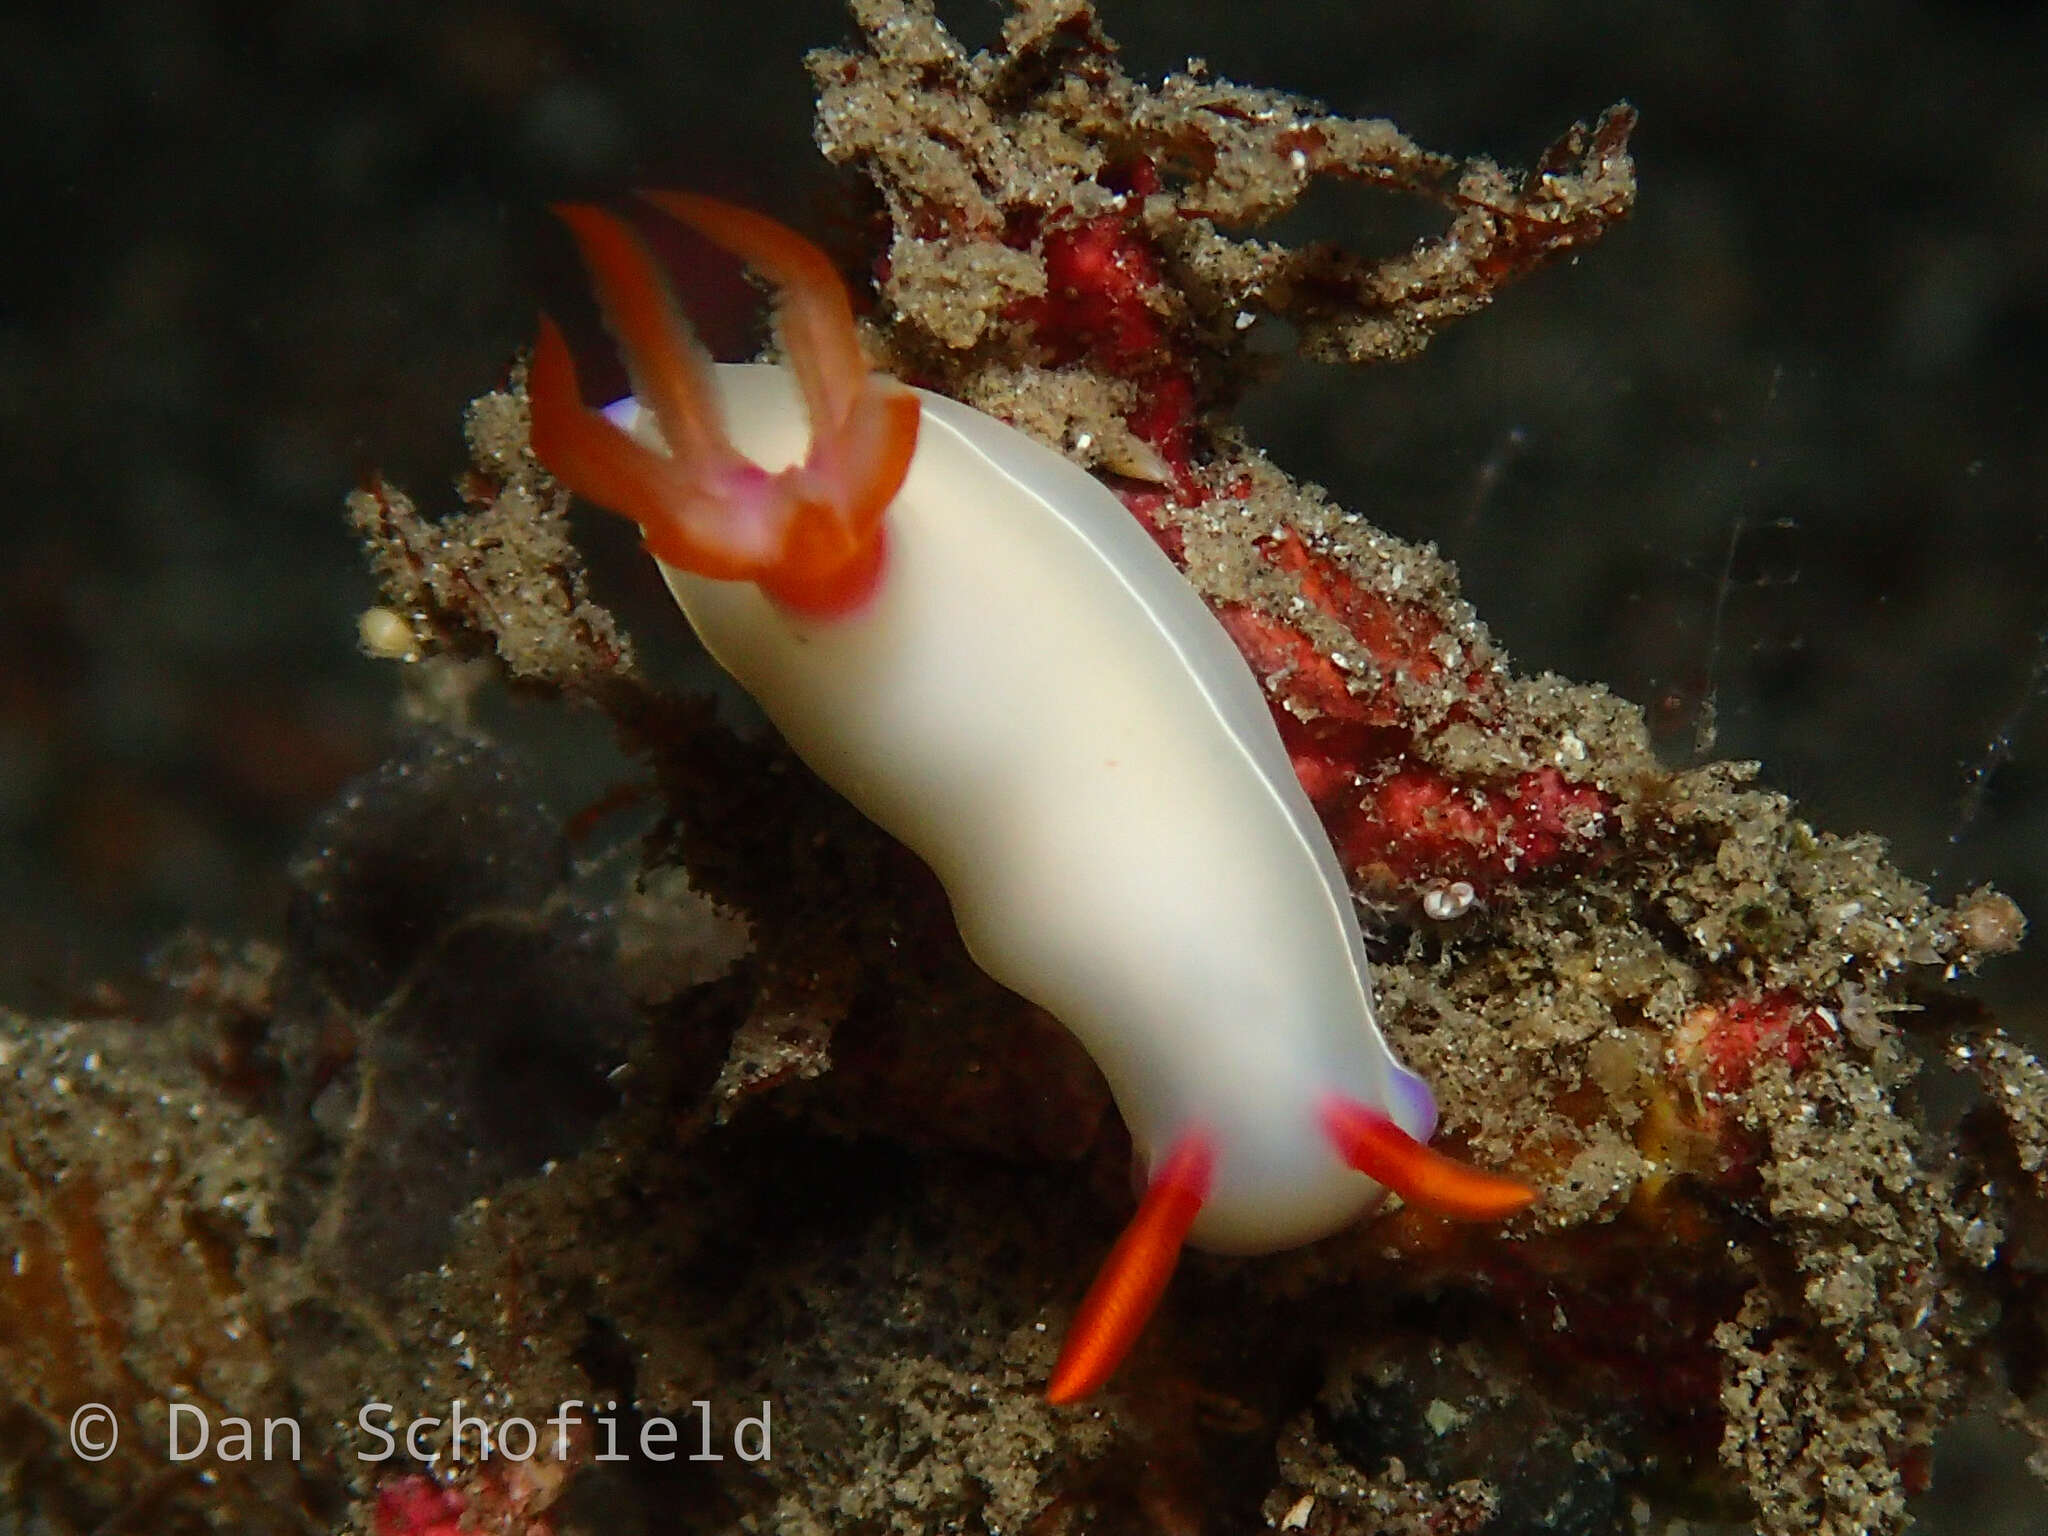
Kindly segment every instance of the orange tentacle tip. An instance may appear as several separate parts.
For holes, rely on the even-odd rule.
[[[1095,1393],[1111,1378],[1148,1322],[1173,1273],[1188,1232],[1207,1198],[1215,1162],[1214,1146],[1208,1135],[1196,1130],[1180,1137],[1155,1173],[1138,1208],[1103,1265],[1076,1314],[1046,1390],[1046,1400],[1057,1405],[1071,1404]]]
[[[641,525],[651,552],[668,565],[717,579],[754,581],[776,602],[814,617],[829,617],[857,609],[880,583],[884,566],[884,514],[909,474],[921,412],[916,394],[865,367],[846,289],[824,252],[778,223],[742,208],[687,194],[647,193],[646,199],[755,267],[778,287],[782,338],[808,414],[811,441],[803,461],[769,473],[738,454],[728,435],[711,361],[682,316],[651,253],[626,221],[591,206],[556,207],[592,275],[601,311],[620,345],[636,394],[660,431],[660,448],[641,441],[583,402],[568,346],[544,316],[529,376],[533,449],[544,465],[572,491]]]
[[[1344,1161],[1418,1207],[1456,1220],[1485,1221],[1507,1218],[1531,1204],[1539,1192],[1525,1182],[1472,1167],[1433,1151],[1412,1137],[1381,1112],[1346,1096],[1331,1094],[1321,1106],[1323,1124]]]

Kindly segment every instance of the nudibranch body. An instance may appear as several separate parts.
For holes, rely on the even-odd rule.
[[[1385,1186],[1456,1215],[1500,1216],[1528,1202],[1525,1186],[1470,1170],[1425,1150],[1436,1116],[1428,1088],[1396,1060],[1377,1026],[1365,953],[1344,878],[1246,663],[1200,598],[1105,486],[1018,430],[959,403],[866,374],[843,288],[820,253],[769,220],[702,199],[663,193],[653,199],[777,281],[789,366],[709,364],[670,307],[650,259],[622,223],[588,208],[564,208],[628,358],[636,395],[600,414],[583,406],[562,338],[545,324],[530,378],[536,452],[568,486],[641,522],[670,587],[704,643],[819,775],[934,868],[976,962],[1072,1029],[1105,1074],[1150,1182],[1139,1211],[1083,1306],[1049,1393],[1067,1402],[1106,1380],[1158,1299],[1182,1243],[1244,1254],[1297,1246],[1343,1227],[1378,1201]]]

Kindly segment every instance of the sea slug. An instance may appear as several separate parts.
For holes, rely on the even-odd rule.
[[[696,633],[818,774],[929,863],[945,886],[966,945],[989,974],[1063,1020],[1101,1066],[1127,1124],[1148,1189],[1077,1316],[1047,1394],[1058,1403],[1088,1395],[1109,1378],[1158,1301],[1183,1243],[1239,1254],[1290,1248],[1342,1228],[1380,1200],[1383,1188],[1454,1216],[1497,1218],[1529,1203],[1531,1189],[1429,1152],[1436,1110],[1426,1085],[1397,1061],[1379,1031],[1363,944],[1346,882],[1245,661],[1200,598],[1110,492],[1078,467],[993,416],[868,373],[845,288],[823,253],[767,218],[698,196],[654,192],[646,197],[774,281],[787,365],[712,365],[673,306],[653,259],[624,221],[588,206],[561,207],[627,360],[635,395],[602,412],[584,405],[565,339],[544,317],[529,377],[535,453],[572,490],[637,522]]]

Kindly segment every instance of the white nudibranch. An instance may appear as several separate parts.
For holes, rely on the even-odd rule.
[[[1105,1074],[1149,1181],[1138,1210],[1079,1310],[1047,1395],[1071,1402],[1106,1382],[1158,1301],[1184,1241],[1221,1252],[1261,1252],[1300,1245],[1348,1225],[1392,1187],[1406,1199],[1461,1218],[1502,1217],[1534,1198],[1528,1187],[1429,1152],[1436,1111],[1426,1085],[1397,1061],[1377,1028],[1365,953],[1344,877],[1246,663],[1198,595],[1106,487],[1056,453],[987,414],[867,373],[844,286],[823,254],[770,219],[700,197],[651,192],[647,198],[775,281],[787,365],[712,365],[672,306],[651,257],[623,221],[587,206],[557,209],[583,251],[636,392],[604,413],[583,404],[566,343],[544,317],[529,378],[535,453],[569,488],[635,520],[697,634],[819,775],[928,863],[946,887],[966,946],[988,974],[1060,1018]]]

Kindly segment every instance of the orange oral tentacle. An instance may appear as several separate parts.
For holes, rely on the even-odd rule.
[[[726,434],[710,375],[711,363],[691,329],[676,310],[664,280],[643,243],[622,220],[588,205],[562,204],[551,210],[566,223],[595,281],[603,312],[625,355],[636,396],[654,414],[669,450],[691,475],[702,477],[738,458]]]
[[[828,620],[856,611],[880,582],[886,557],[886,537],[881,529],[862,541],[851,556],[827,569],[785,561],[775,570],[758,577],[760,588],[780,606],[811,619]],[[799,518],[798,531],[807,524]]]
[[[662,519],[664,507],[675,495],[674,472],[668,460],[643,446],[599,412],[589,409],[582,400],[572,354],[559,328],[543,314],[528,376],[532,448],[553,475],[576,493],[645,525]]]
[[[1053,1404],[1070,1404],[1099,1390],[1120,1365],[1153,1313],[1176,1266],[1183,1243],[1208,1194],[1214,1169],[1214,1149],[1207,1135],[1195,1130],[1180,1137],[1154,1176],[1136,1212],[1106,1260],[1078,1310],[1045,1393]]]
[[[648,199],[763,271],[778,287],[786,348],[811,420],[811,444],[804,462],[769,474],[737,454],[726,431],[710,361],[674,304],[649,251],[626,222],[587,205],[557,207],[592,273],[605,317],[625,353],[636,394],[655,417],[670,456],[650,452],[581,402],[570,356],[557,330],[544,321],[531,376],[536,452],[569,488],[642,524],[650,552],[672,566],[717,579],[752,580],[782,606],[819,618],[849,614],[877,589],[884,566],[882,516],[901,488],[915,451],[921,407],[915,394],[890,380],[868,376],[844,285],[823,253],[792,232],[754,213],[688,194],[649,193]]]
[[[842,425],[865,386],[868,374],[854,325],[850,298],[838,271],[820,249],[776,221],[746,209],[697,194],[644,190],[640,196],[740,259],[774,283],[778,292],[778,318],[790,366],[797,374],[815,434],[822,436]]]
[[[1435,1152],[1403,1131],[1386,1116],[1354,1100],[1333,1093],[1322,1106],[1322,1122],[1344,1161],[1416,1206],[1455,1220],[1497,1220],[1518,1212],[1534,1201],[1538,1191],[1520,1180],[1485,1172]]]
[[[647,448],[602,414],[583,405],[572,355],[558,327],[543,314],[528,377],[532,448],[553,475],[576,494],[640,524],[650,550],[667,563],[721,579],[744,579],[752,574],[752,567],[732,551],[692,533],[685,515],[692,505],[692,494],[674,461]]]
[[[829,482],[844,498],[840,511],[851,527],[863,534],[878,523],[906,477],[915,452],[921,418],[921,403],[908,390],[871,381],[842,429],[829,445]],[[826,466],[820,464],[811,471],[815,478]]]

